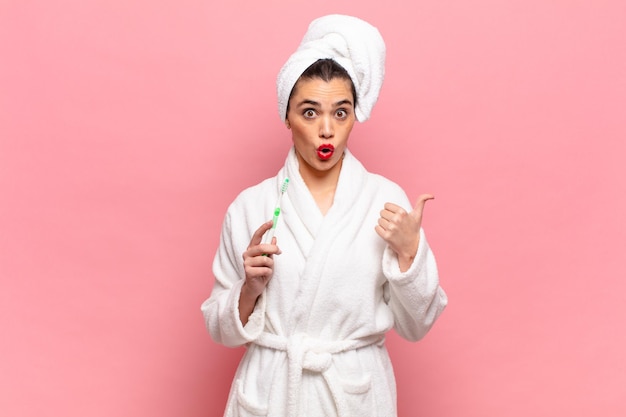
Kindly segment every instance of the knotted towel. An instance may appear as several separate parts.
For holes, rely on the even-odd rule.
[[[311,23],[298,48],[290,57],[280,71],[277,80],[278,106],[281,120],[285,119],[289,96],[300,75],[311,65],[320,59],[332,59],[344,68],[350,76],[357,92],[356,119],[360,122],[367,120],[377,100],[384,77],[384,68],[386,48],[383,39],[378,30],[370,24],[356,17],[335,14],[318,18]]]

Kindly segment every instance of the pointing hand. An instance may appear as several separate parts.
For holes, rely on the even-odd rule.
[[[386,203],[383,210],[381,210],[378,224],[375,229],[379,236],[384,239],[394,252],[397,254],[401,271],[407,270],[410,266],[417,252],[420,236],[420,231],[425,203],[429,200],[434,199],[434,196],[430,194],[422,194],[418,199],[412,211],[408,213],[401,207],[392,203]]]

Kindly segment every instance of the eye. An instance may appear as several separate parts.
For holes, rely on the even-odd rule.
[[[314,118],[316,116],[316,112],[312,109],[306,109],[305,111],[304,109],[303,115],[305,118],[310,119]]]
[[[336,112],[336,117],[343,120],[344,119],[346,119],[348,115],[348,112],[344,109],[338,109]]]

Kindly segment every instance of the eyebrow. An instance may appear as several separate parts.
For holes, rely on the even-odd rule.
[[[351,106],[353,105],[352,101],[348,99],[344,99],[336,103],[335,106],[351,105]]]
[[[309,99],[305,99],[298,103],[297,107],[301,107],[304,105],[310,105],[316,107],[320,107],[320,103],[314,100]],[[352,101],[348,99],[344,99],[334,103],[334,107],[339,107],[345,105],[349,105],[353,106],[353,105]]]

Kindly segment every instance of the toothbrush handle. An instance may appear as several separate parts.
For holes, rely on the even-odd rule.
[[[274,224],[271,229],[266,233],[265,238],[264,238],[262,243],[264,244],[268,244],[271,243],[274,236],[275,226],[274,228]]]

